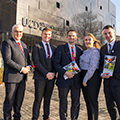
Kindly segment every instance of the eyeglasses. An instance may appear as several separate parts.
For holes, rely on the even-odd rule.
[[[18,34],[18,33],[22,34],[24,32],[22,31],[13,31]]]

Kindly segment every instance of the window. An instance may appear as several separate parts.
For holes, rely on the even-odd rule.
[[[40,0],[38,3],[38,9],[40,9]]]
[[[66,25],[69,26],[69,22],[70,21],[66,20]]]
[[[86,6],[85,5],[85,10],[88,11],[88,7]]]
[[[102,6],[100,6],[100,10],[102,10]]]
[[[59,8],[60,8],[60,3],[58,2],[56,2],[56,7]]]
[[[115,27],[115,24],[113,24],[113,27]]]
[[[28,4],[28,11],[30,11],[30,6]]]

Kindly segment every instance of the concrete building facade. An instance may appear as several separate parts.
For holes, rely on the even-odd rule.
[[[24,35],[23,40],[29,47],[31,51],[31,49],[33,44],[40,42],[41,38],[40,36],[41,34],[41,30],[45,27],[49,27],[52,29],[53,33],[51,43],[55,45],[56,45],[67,42],[66,41],[66,37],[65,31],[71,27],[73,23],[72,19],[74,15],[76,15],[79,13],[92,11],[93,13],[97,14],[100,21],[102,21],[103,24],[101,25],[103,26],[107,24],[111,24],[115,29],[116,21],[116,8],[114,4],[109,0],[5,0],[2,2],[7,1],[8,1],[10,2],[5,4],[12,4],[10,1],[16,3],[15,6],[16,6],[16,10],[13,14],[16,16],[15,21],[15,23],[23,25],[24,29]],[[77,44],[81,44],[80,42]]]

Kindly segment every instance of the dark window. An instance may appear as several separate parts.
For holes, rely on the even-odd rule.
[[[38,3],[38,9],[40,9],[40,0]]]
[[[69,22],[70,21],[66,20],[66,25],[69,26]]]
[[[17,3],[17,0],[12,0],[16,3]]]
[[[102,6],[100,6],[100,10],[102,10]]]
[[[113,27],[115,27],[115,24],[113,24]]]
[[[56,2],[56,7],[59,8],[60,8],[60,3],[58,2]]]
[[[86,6],[85,5],[85,10],[88,11],[88,7]]]

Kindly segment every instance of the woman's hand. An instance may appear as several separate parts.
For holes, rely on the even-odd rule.
[[[87,83],[85,82],[83,82],[83,86],[86,87],[87,85]]]

